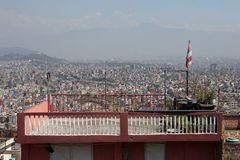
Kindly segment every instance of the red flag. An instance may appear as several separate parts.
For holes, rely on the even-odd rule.
[[[189,40],[187,52],[186,61],[186,65],[185,63],[187,69],[188,68],[191,66],[192,62],[192,49],[191,45],[190,40]]]

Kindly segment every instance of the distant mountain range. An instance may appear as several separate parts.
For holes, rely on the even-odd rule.
[[[38,52],[40,51],[36,51],[20,47],[9,47],[7,48],[0,48],[0,60],[8,61],[13,60],[32,60],[39,61],[50,62],[54,62],[58,63],[59,62],[63,62],[67,60],[65,60],[53,57],[51,57],[45,54],[41,53]]]

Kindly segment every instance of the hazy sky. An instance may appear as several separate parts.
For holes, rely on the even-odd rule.
[[[239,56],[240,44],[240,0],[171,0],[173,1],[160,0],[83,0],[0,0],[0,47],[18,46],[41,51],[49,55],[57,56],[72,59],[90,59],[119,58],[142,59],[146,58],[150,59],[158,58],[162,56],[185,56],[188,39],[191,39],[193,48],[193,56],[200,56],[212,55],[217,56]]]

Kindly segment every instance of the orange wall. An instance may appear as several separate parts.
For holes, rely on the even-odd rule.
[[[27,112],[48,112],[48,102],[46,101],[43,102],[37,105],[33,106],[30,108],[24,111]]]

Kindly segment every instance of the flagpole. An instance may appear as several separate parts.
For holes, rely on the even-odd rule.
[[[105,110],[105,112],[107,107],[106,106],[106,101],[107,87],[107,75],[106,70],[104,74],[105,74],[105,88],[104,86],[105,90],[105,94],[104,92],[105,96],[104,97],[105,105],[104,103]]]
[[[189,71],[187,67],[186,74],[186,94],[188,97],[189,93],[189,80],[188,82],[189,78]]]
[[[186,61],[186,96],[190,95],[189,94],[189,67],[192,63],[192,49],[191,44],[189,39],[187,52]]]

